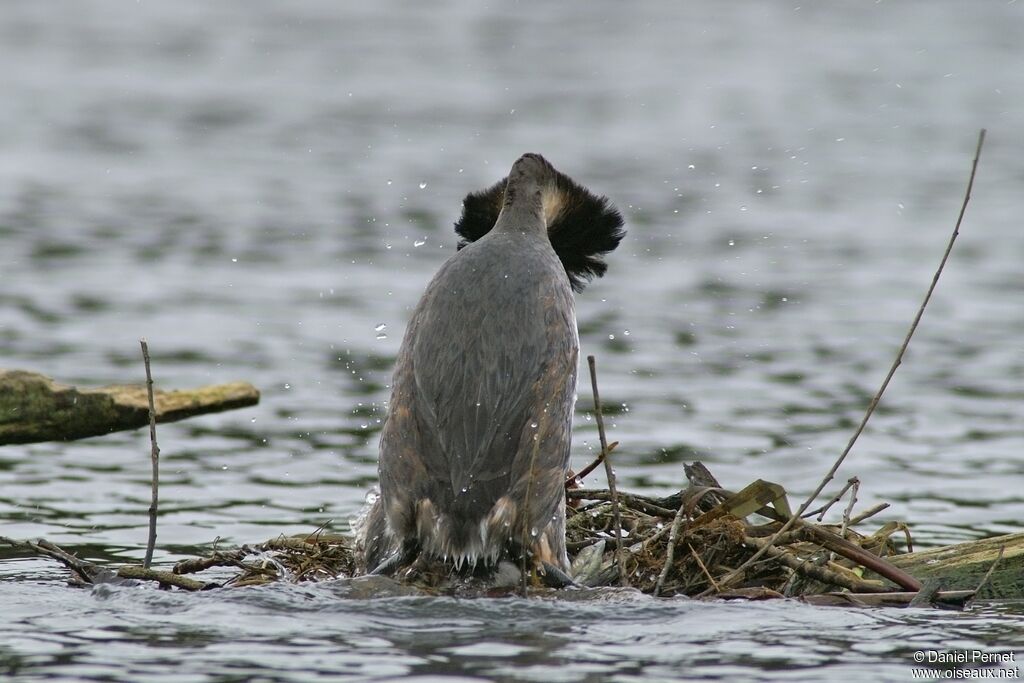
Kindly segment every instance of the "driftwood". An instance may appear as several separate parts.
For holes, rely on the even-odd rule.
[[[143,427],[149,423],[149,409],[146,385],[118,385],[89,389],[82,389],[58,383],[43,375],[24,371],[0,369],[0,446],[8,444],[72,440]],[[212,385],[189,390],[154,391],[156,422],[172,422],[203,414],[225,411],[258,404],[259,391],[246,381]]]
[[[922,580],[938,579],[944,591],[976,589],[984,583],[978,596],[988,599],[1024,599],[1024,532],[950,545],[886,558],[894,565]],[[992,569],[991,575],[985,576]]]

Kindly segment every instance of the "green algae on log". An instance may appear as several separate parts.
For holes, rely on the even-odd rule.
[[[887,557],[888,561],[922,580],[939,579],[943,590],[976,589],[984,580],[988,571],[993,569],[978,594],[981,599],[1024,599],[1024,533],[1019,533],[963,542],[957,544]]]
[[[65,441],[143,427],[149,423],[146,385],[117,385],[84,389],[58,383],[43,375],[25,371],[0,369],[0,445],[49,441]],[[176,421],[203,414],[226,411],[259,403],[259,391],[247,382],[234,382],[184,390],[154,391],[156,421],[162,423]]]

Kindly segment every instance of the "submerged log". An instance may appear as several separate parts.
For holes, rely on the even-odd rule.
[[[943,591],[968,590],[977,589],[997,559],[1002,548],[1003,554],[977,596],[983,599],[1024,599],[1024,533],[1011,534],[955,544],[927,550],[891,556],[886,558],[891,563],[923,581],[930,579],[938,580]]]
[[[0,369],[0,445],[49,441],[65,441],[143,427],[148,424],[148,403],[146,387],[142,385],[117,385],[88,389],[83,389],[61,384],[43,375],[24,371]],[[203,414],[225,411],[258,404],[259,391],[247,382],[234,382],[186,390],[154,391],[156,421],[162,423],[176,421]]]

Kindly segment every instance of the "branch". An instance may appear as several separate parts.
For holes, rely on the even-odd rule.
[[[980,130],[968,183],[956,223],[944,253],[930,285],[895,359],[879,389],[871,401],[861,422],[843,451],[814,491],[800,507],[796,513],[790,517],[767,543],[738,568],[728,574],[719,582],[722,589],[726,589],[767,552],[768,548],[800,518],[834,476],[847,457],[866,425],[900,364],[934,291],[957,238],[965,212],[971,196],[977,168],[986,133],[985,129]]]
[[[154,403],[153,385],[148,344],[144,338],[140,340],[146,375],[146,384],[148,397],[149,427],[151,450],[151,504],[149,508],[149,526],[147,546],[142,568],[148,570],[151,564],[155,546],[158,507],[159,471],[159,458],[160,450],[157,443],[156,434],[156,413]]]
[[[629,583],[622,555],[622,529],[620,507],[615,475],[609,457],[610,451],[606,437],[596,375],[596,362],[593,354],[587,357],[590,372],[594,402],[602,456],[611,497],[613,517],[616,529],[616,551],[615,556],[621,585],[629,587]]]

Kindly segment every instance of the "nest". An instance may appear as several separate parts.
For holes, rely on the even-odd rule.
[[[785,533],[779,533],[791,516],[783,487],[759,479],[736,494],[721,487],[702,464],[694,463],[685,467],[690,486],[671,497],[653,498],[627,493],[569,488],[566,539],[572,563],[571,577],[577,585],[590,588],[624,586],[657,596],[743,598],[798,597],[819,604],[908,604],[922,585],[884,559],[899,553],[894,537],[903,536],[910,551],[911,537],[904,523],[888,523],[869,536],[852,528],[885,507],[880,506],[851,518],[851,504],[839,526],[794,519]],[[244,587],[279,582],[299,583],[358,577],[359,552],[349,537],[317,530],[312,534],[276,538],[178,562],[170,571],[129,565],[114,569],[89,563],[46,541],[28,542],[0,538],[7,543],[58,560],[72,570],[72,583],[83,585],[115,581],[153,581],[164,587],[191,591]],[[419,563],[399,573],[395,579],[431,593],[501,593],[488,584],[487,572],[456,572],[448,565]],[[515,589],[543,590],[543,571],[533,570]],[[938,598],[950,604],[963,604],[974,592],[949,590]],[[809,514],[821,515],[839,500],[839,495],[823,507]]]

